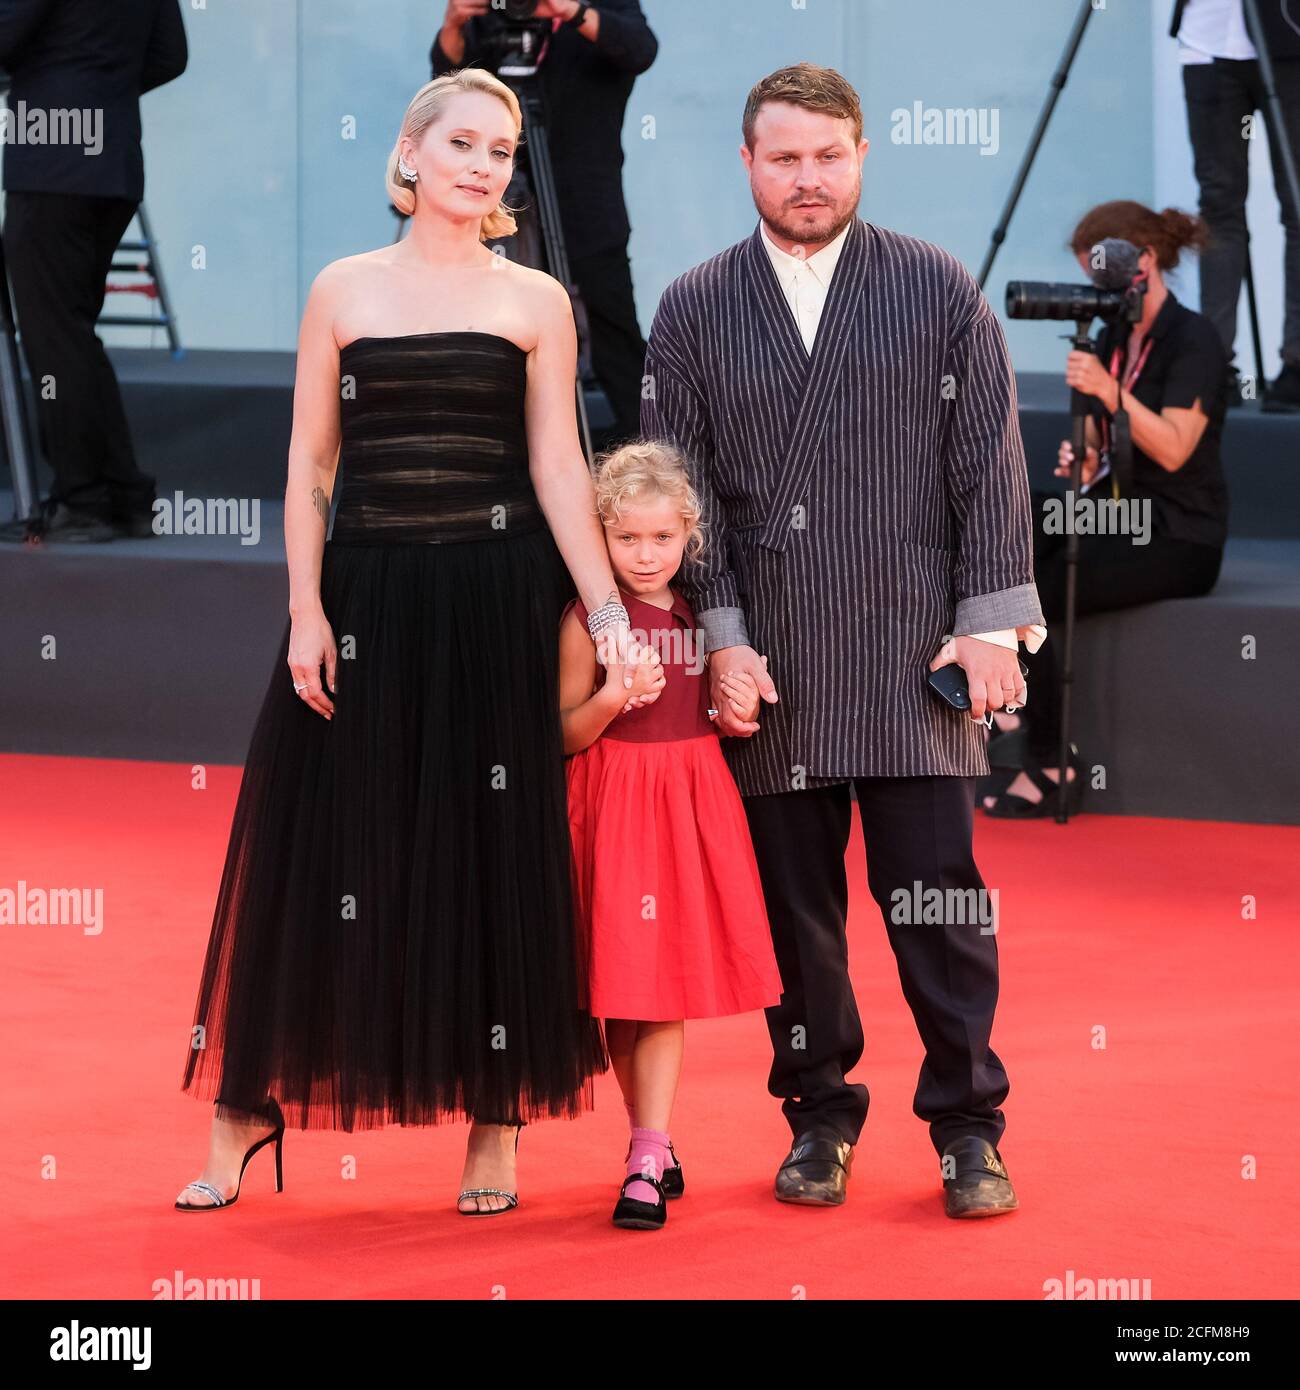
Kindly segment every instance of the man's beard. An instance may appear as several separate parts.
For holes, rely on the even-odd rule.
[[[760,216],[781,237],[791,242],[798,243],[811,240],[807,226],[800,226],[792,220],[798,215],[795,209],[783,205],[768,212],[759,205]],[[854,217],[861,197],[861,182],[854,194],[832,219],[827,232],[817,234],[815,239],[820,242],[831,242]],[[829,209],[831,204],[823,204]]]

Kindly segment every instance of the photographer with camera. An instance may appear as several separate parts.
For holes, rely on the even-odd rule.
[[[507,29],[527,23],[546,34],[537,77],[544,100],[558,211],[571,273],[586,310],[592,367],[615,415],[613,429],[594,443],[601,449],[638,437],[646,343],[639,328],[627,250],[630,228],[622,187],[622,128],[635,78],[653,64],[659,45],[636,0],[602,0],[598,7],[575,0],[509,0],[504,7],[481,0],[450,0],[430,56],[434,77],[464,66],[491,66],[495,43]]]
[[[1177,265],[1182,248],[1203,246],[1208,231],[1202,221],[1172,207],[1160,213],[1130,200],[1100,204],[1081,219],[1068,243],[1086,273],[1097,270],[1094,249],[1107,238],[1117,238],[1136,265],[1128,292],[1145,288],[1137,321],[1120,314],[1105,323],[1094,352],[1072,351],[1067,358],[1066,382],[1090,399],[1081,499],[1066,495],[1066,512],[1078,533],[1077,617],[1168,599],[1206,595],[1217,582],[1227,530],[1228,501],[1219,449],[1228,387],[1227,353],[1211,320],[1181,304],[1164,283],[1163,273]],[[1006,766],[1006,748],[999,757],[1000,738],[1023,726],[1028,731],[1021,771],[1001,795],[984,797],[985,811],[1000,818],[1029,818],[1052,814],[1059,784],[1060,686],[1058,645],[1052,637],[1036,652],[1025,652],[1031,696],[1021,714],[994,713],[999,732],[990,743],[990,761]],[[1034,576],[1049,632],[1060,632],[1064,612],[1068,527],[1044,525],[1049,516],[1062,514],[1058,495],[1034,492]],[[1125,515],[1145,520],[1118,533],[1082,521],[1077,512],[1099,514],[1104,500],[1127,505]],[[1082,794],[1082,761],[1076,755],[1068,771],[1070,807],[1076,810]],[[1071,440],[1061,442],[1056,476],[1069,479],[1073,451]]]

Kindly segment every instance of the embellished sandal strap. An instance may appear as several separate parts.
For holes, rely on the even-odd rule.
[[[512,1205],[516,1205],[518,1200],[517,1194],[500,1189],[492,1188],[479,1188],[462,1191],[459,1195],[458,1201],[469,1197],[490,1196],[498,1196],[506,1199]]]
[[[200,1180],[197,1180],[187,1184],[187,1189],[192,1188],[212,1198],[212,1204],[216,1206],[224,1206],[228,1201],[214,1185]]]

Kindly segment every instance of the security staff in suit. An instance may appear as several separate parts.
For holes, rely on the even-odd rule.
[[[631,232],[622,189],[622,131],[626,106],[636,78],[653,64],[659,46],[636,0],[602,0],[596,5],[577,0],[539,0],[535,18],[552,20],[553,28],[538,78],[546,104],[557,204],[572,276],[587,312],[592,367],[615,414],[613,429],[592,441],[599,450],[635,438],[639,427],[641,381],[646,345],[638,324],[627,247]],[[434,78],[461,66],[485,65],[485,37],[505,23],[487,0],[448,0],[446,16],[430,55]]]
[[[864,141],[858,96],[838,72],[802,63],[764,78],[749,94],[742,151],[761,220],[752,235],[675,279],[662,296],[649,336],[642,432],[681,448],[704,506],[710,546],[702,560],[682,570],[682,590],[704,630],[725,752],[745,803],[785,992],[766,1016],[774,1054],[768,1089],[780,1098],[795,1140],[775,1179],[778,1200],[839,1205],[869,1102],[867,1086],[845,1080],[863,1053],[863,1032],[848,972],[846,851],[855,789],[866,843],[869,888],[880,908],[925,1053],[914,1101],[940,1159],[947,1214],[960,1218],[1009,1213],[1018,1203],[999,1151],[1008,1074],[989,1043],[998,991],[996,898],[986,890],[972,853],[974,779],[988,770],[980,721],[985,711],[1026,702],[1015,650],[1046,635],[1033,577],[1029,493],[1010,364],[1000,324],[971,276],[947,251],[858,218]],[[767,701],[755,723],[734,720],[718,684],[728,670],[749,672]],[[926,686],[930,669],[954,658],[965,670],[974,707],[956,712]]]
[[[187,65],[187,44],[177,0],[0,0],[0,64],[12,77],[8,101],[12,120],[26,120],[26,138],[57,112],[80,112],[88,117],[80,141],[59,143],[9,136],[4,158],[5,217],[3,235],[22,345],[34,384],[41,446],[55,476],[51,492],[27,532],[47,540],[100,541],[119,535],[151,536],[155,480],[137,467],[115,373],[95,330],[113,255],[142,198],[144,182],[139,96],[179,76]]]

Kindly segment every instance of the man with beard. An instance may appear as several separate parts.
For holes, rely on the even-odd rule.
[[[761,222],[748,238],[679,276],[664,292],[649,337],[641,432],[674,442],[685,454],[709,524],[707,554],[681,572],[682,589],[704,628],[719,724],[749,820],[786,993],[767,1014],[774,1055],[768,1090],[780,1097],[795,1140],[775,1179],[781,1201],[840,1205],[869,1100],[867,1086],[846,1081],[865,1041],[848,972],[846,852],[854,787],[866,842],[869,888],[881,910],[925,1054],[914,1102],[940,1157],[947,1214],[956,1217],[998,1215],[1018,1205],[999,1151],[1008,1078],[989,1042],[998,990],[996,923],[985,910],[916,912],[915,903],[986,904],[988,896],[972,854],[974,779],[988,770],[981,725],[986,711],[1025,703],[1017,640],[1036,649],[1046,635],[1032,572],[1030,502],[1013,378],[1001,326],[971,275],[943,249],[859,219],[864,141],[859,97],[838,72],[802,63],[765,77],[748,96],[741,152]],[[766,700],[761,725],[735,720],[718,684],[727,672],[748,672]],[[959,713],[927,689],[927,671],[954,659],[966,672],[972,708]]]

